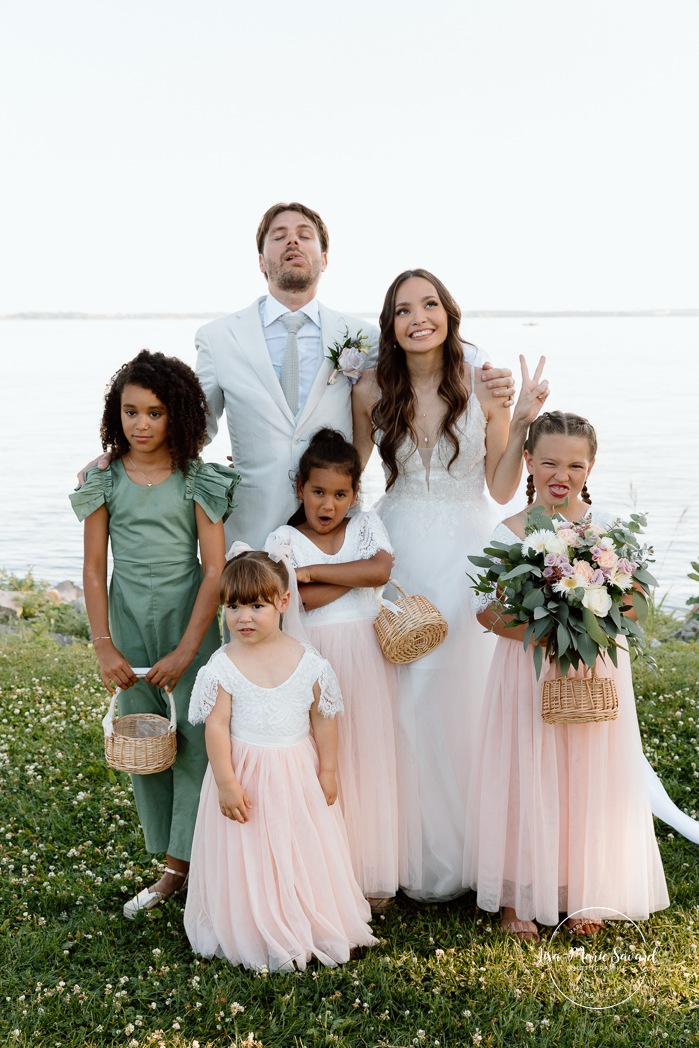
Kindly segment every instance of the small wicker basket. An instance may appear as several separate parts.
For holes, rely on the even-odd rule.
[[[408,595],[392,577],[390,582],[401,595],[396,601],[383,603],[374,623],[374,627],[382,652],[387,659],[394,663],[410,663],[426,655],[440,645],[447,636],[448,624],[434,604],[422,595]]]
[[[108,712],[103,719],[105,756],[108,764],[114,769],[132,774],[146,775],[164,771],[172,765],[176,757],[177,747],[176,731],[177,721],[173,696],[170,692],[170,719],[156,714],[136,713],[115,717],[119,688],[112,697]]]
[[[566,723],[571,724],[609,721],[617,718],[618,710],[618,697],[615,682],[609,678],[596,676],[593,671],[592,676],[556,678],[544,681],[542,685],[542,719],[547,723]]]

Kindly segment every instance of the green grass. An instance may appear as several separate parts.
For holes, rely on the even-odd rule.
[[[445,906],[420,907],[402,898],[394,912],[376,924],[382,943],[339,969],[309,968],[304,974],[251,974],[221,961],[205,962],[193,957],[183,931],[181,905],[173,901],[130,924],[121,917],[121,902],[150,880],[151,859],[143,850],[127,778],[112,772],[103,760],[100,721],[105,702],[90,648],[81,642],[62,649],[44,635],[0,637],[0,939],[3,971],[0,1046],[9,1046],[148,1046],[174,1048],[256,1045],[266,1048],[320,1048],[324,1046],[582,1045],[699,1044],[699,867],[696,848],[656,824],[671,894],[671,907],[642,925],[649,954],[656,947],[656,957],[641,970],[638,990],[630,1001],[604,1011],[590,1011],[569,1002],[555,987],[537,946],[511,942],[498,932],[491,918],[474,910],[472,896]],[[646,751],[672,796],[693,815],[699,805],[699,647],[671,641],[657,650],[658,673],[637,664],[638,707]],[[592,989],[602,999],[619,999],[631,976],[620,964],[616,971],[591,971]],[[596,951],[626,945],[627,931],[614,927],[595,940]]]

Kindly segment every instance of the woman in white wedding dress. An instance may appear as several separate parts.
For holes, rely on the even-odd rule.
[[[495,390],[489,389],[484,379],[503,373],[481,371],[479,350],[459,339],[460,310],[443,284],[425,269],[403,272],[389,287],[380,318],[381,332],[377,369],[366,372],[353,389],[354,439],[365,466],[375,442],[382,456],[387,492],[376,508],[387,529],[395,552],[394,577],[408,593],[422,593],[434,602],[449,624],[447,640],[431,654],[400,669],[397,735],[400,817],[400,883],[409,896],[426,901],[444,901],[461,894],[466,794],[472,741],[478,719],[494,641],[478,624],[470,605],[467,555],[481,551],[489,536],[493,519],[485,495],[486,488],[497,502],[506,503],[514,496],[522,469],[522,449],[529,423],[537,416],[548,394],[548,384],[541,380],[543,357],[531,380],[522,357],[522,389],[512,417]]]

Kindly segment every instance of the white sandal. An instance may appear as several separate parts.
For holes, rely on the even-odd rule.
[[[189,872],[178,871],[166,866],[161,871],[184,879],[181,887],[170,893],[154,891],[149,888],[144,889],[123,905],[123,914],[126,919],[133,920],[139,912],[151,910],[165,899],[178,895],[186,888]]]

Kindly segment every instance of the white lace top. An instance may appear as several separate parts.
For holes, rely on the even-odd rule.
[[[265,544],[265,550],[281,541],[290,545],[293,568],[316,564],[339,564],[359,560],[368,560],[381,550],[394,553],[384,525],[375,512],[360,511],[349,518],[342,547],[336,554],[326,554],[310,539],[292,526],[284,525],[269,536]],[[378,598],[381,594],[382,587],[356,587],[327,605],[305,612],[303,619],[310,625],[316,625],[375,618],[379,609]]]
[[[338,681],[330,664],[313,648],[306,646],[303,655],[289,678],[277,687],[267,688],[254,684],[243,675],[228,656],[224,646],[213,655],[207,664],[199,670],[190,698],[189,719],[191,723],[203,723],[215,705],[219,686],[232,696],[230,734],[239,740],[262,746],[287,746],[296,744],[309,734],[310,725],[309,711],[314,702],[313,687],[317,681],[320,688],[319,710],[326,717],[333,717],[344,709]]]

